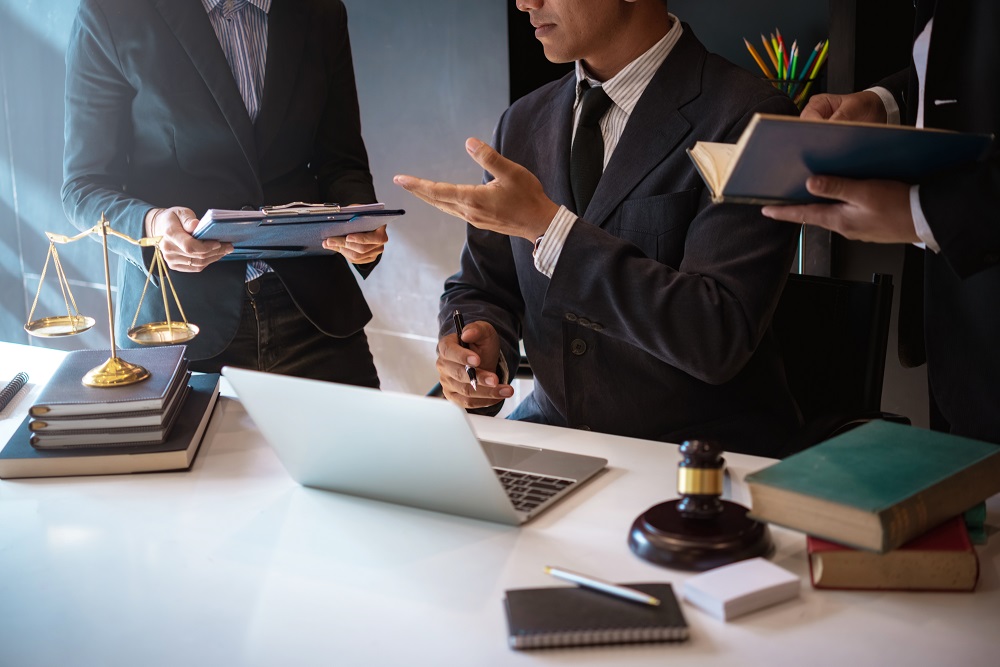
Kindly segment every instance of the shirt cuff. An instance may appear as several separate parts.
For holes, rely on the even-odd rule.
[[[502,352],[501,353],[498,360],[497,374],[499,377],[499,384],[509,384],[511,378],[508,364]]]
[[[534,264],[537,270],[547,277],[551,278],[568,235],[573,225],[578,218],[564,206],[560,207],[540,241],[534,254]]]
[[[927,220],[922,210],[919,197],[919,186],[915,185],[910,188],[910,208],[916,233],[923,243],[914,245],[922,246],[936,253],[940,253],[940,247],[935,238]]]
[[[880,86],[876,86],[865,90],[868,92],[872,92],[879,96],[885,107],[887,118],[887,124],[892,125],[900,125],[901,121],[900,116],[900,109],[895,99],[889,90]]]

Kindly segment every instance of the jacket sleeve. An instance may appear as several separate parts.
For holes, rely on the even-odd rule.
[[[115,49],[114,36],[97,0],[83,0],[72,28],[66,56],[66,67],[64,177],[62,196],[64,211],[72,223],[81,230],[93,227],[104,214],[116,230],[138,240],[144,235],[143,218],[152,205],[125,193],[129,164],[129,148],[133,131],[130,103],[136,92],[123,71]],[[109,248],[142,268],[145,264],[140,247],[109,236]]]

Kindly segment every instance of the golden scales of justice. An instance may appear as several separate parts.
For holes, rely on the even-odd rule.
[[[73,237],[46,232],[50,244],[36,294],[24,328],[31,335],[39,337],[59,337],[80,334],[94,327],[95,319],[80,314],[61,263],[56,245],[72,243],[93,234],[99,234],[102,238],[108,314],[110,329],[110,359],[88,372],[82,379],[84,385],[92,387],[113,387],[135,384],[150,377],[150,371],[118,357],[115,339],[114,313],[111,295],[108,242],[109,234],[141,247],[152,247],[154,251],[141,297],[131,326],[127,333],[129,338],[139,344],[148,345],[183,343],[195,337],[200,330],[197,326],[188,322],[180,303],[161,254],[159,245],[162,237],[146,237],[136,240],[113,229],[103,214],[97,225]],[[66,314],[38,319],[33,319],[50,259],[53,263],[66,308]],[[135,325],[154,270],[160,281],[166,321]],[[182,320],[176,321],[171,318],[166,289],[167,285]]]

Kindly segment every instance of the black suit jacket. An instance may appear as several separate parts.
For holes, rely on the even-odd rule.
[[[924,333],[930,388],[935,404],[954,433],[1000,443],[1000,316],[1000,144],[995,142],[991,154],[984,162],[935,177],[920,185],[920,203],[941,253],[915,251],[923,261],[923,332],[901,329],[901,343],[904,348]],[[993,0],[970,0],[963,2],[923,0],[917,3],[916,35],[933,19],[924,98],[924,126],[931,128],[1000,134],[1000,23],[1000,4]],[[919,91],[916,72],[912,67],[885,82],[901,105],[901,112],[911,125],[916,121]],[[905,292],[901,301],[901,327],[908,321],[920,327],[919,299],[909,298]],[[907,273],[914,270],[913,250],[908,249]]]
[[[268,19],[268,47],[262,104],[257,121],[252,125],[228,63],[200,0],[82,0],[67,52],[65,179],[63,189],[64,210],[78,228],[89,228],[105,212],[114,228],[136,239],[143,235],[143,217],[151,207],[188,206],[200,216],[209,208],[235,209],[294,201],[364,203],[376,201],[359,124],[360,120],[345,9],[339,0],[274,0]],[[301,310],[326,334],[345,337],[361,329],[372,316],[347,262],[339,255],[270,262]],[[228,345],[239,322],[246,263],[221,260],[198,274],[170,273],[188,320],[200,326],[201,334],[188,344],[191,359],[213,357]],[[109,245],[119,254],[117,336],[123,346],[145,283],[150,254],[117,239]],[[139,322],[164,320],[159,285],[151,285],[138,316]],[[365,276],[374,263],[358,268]]]
[[[452,308],[462,308],[468,321],[487,320],[501,333],[504,359],[518,360],[518,340],[521,336],[535,376],[535,390],[516,415],[529,420],[637,437],[677,441],[693,437],[718,439],[728,450],[773,454],[798,421],[769,322],[794,257],[796,227],[762,218],[759,207],[711,204],[709,194],[685,152],[697,140],[735,142],[754,112],[795,113],[794,106],[773,88],[707,51],[688,27],[636,106],[590,204],[569,235],[551,280],[534,269],[531,242],[470,228],[459,271],[447,281],[441,309],[441,334],[449,333]],[[573,73],[519,100],[502,116],[494,141],[501,153],[535,173],[554,202],[573,208],[568,172],[575,84]]]

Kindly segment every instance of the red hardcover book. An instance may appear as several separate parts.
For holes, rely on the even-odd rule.
[[[896,549],[882,554],[858,550],[811,536],[806,537],[812,585],[819,589],[900,590],[919,591],[973,591],[977,582],[979,571],[978,559],[962,517],[957,516]]]

